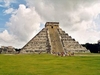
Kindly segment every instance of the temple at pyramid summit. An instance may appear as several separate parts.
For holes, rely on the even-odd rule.
[[[87,49],[80,44],[74,39],[70,36],[64,31],[59,27],[59,22],[48,22],[45,24],[45,28],[44,28],[34,37],[21,49],[21,53],[52,53],[50,54],[57,53],[62,53],[60,52],[66,53],[70,51],[70,52],[79,53],[85,53],[89,52]]]

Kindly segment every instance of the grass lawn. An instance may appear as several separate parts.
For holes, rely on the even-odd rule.
[[[1,54],[0,57],[0,75],[100,75],[100,56],[78,56],[64,57],[56,56],[48,54],[39,54],[41,55],[35,54],[29,54],[25,55],[21,54],[17,55],[5,55]]]

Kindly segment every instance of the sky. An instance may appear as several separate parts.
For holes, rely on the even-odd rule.
[[[21,48],[32,38],[43,28],[45,27],[45,23],[48,22],[59,22],[60,28],[61,28],[73,38],[81,44],[90,43],[97,43],[98,40],[100,40],[100,0],[0,0],[0,46],[12,46],[16,48]]]

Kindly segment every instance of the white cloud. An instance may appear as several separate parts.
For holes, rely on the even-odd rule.
[[[12,46],[16,47],[20,47],[25,46],[23,45],[27,43],[25,42],[28,42],[40,28],[40,24],[41,20],[40,17],[37,12],[36,12],[34,7],[30,8],[26,8],[26,6],[22,4],[20,4],[19,7],[15,12],[15,14],[14,12],[9,20],[10,21],[6,23],[7,28],[8,26],[8,32],[7,30],[2,33],[1,32],[0,40],[6,41],[5,42],[9,45],[10,43],[13,45]],[[2,39],[3,37],[7,37],[7,40],[6,38]],[[9,43],[9,44],[7,43],[8,41]],[[12,43],[11,42],[12,41]]]
[[[49,21],[59,21],[60,23],[60,27],[70,34],[73,37],[78,41],[81,43],[84,43],[89,42],[94,43],[98,41],[100,36],[100,34],[97,30],[97,26],[94,20],[100,12],[100,0],[58,0],[60,1],[56,0],[33,0],[35,1],[31,0],[25,0],[27,1],[27,5],[31,7],[33,7],[34,6],[44,22]]]
[[[4,2],[5,3],[1,5],[0,3],[0,7],[5,7],[9,8],[11,4],[11,3],[15,3],[17,1],[15,0],[0,0],[0,2]]]
[[[81,43],[88,43],[86,42],[94,43],[98,41],[100,36],[100,31],[98,30],[97,30],[99,26],[97,26],[96,21],[95,21],[98,15],[100,15],[100,8],[99,10],[100,4],[100,0],[58,0],[26,0],[27,2],[28,7],[24,6],[26,5],[20,4],[18,9],[16,10],[12,9],[11,10],[9,6],[9,9],[4,12],[6,13],[10,13],[12,14],[10,19],[9,20],[6,24],[8,28],[7,30],[6,30],[2,33],[0,33],[0,42],[4,42],[2,43],[10,45],[9,44],[15,47],[21,47],[26,43],[38,32],[40,28],[40,24],[41,22],[45,23],[47,21],[56,21],[60,22],[60,27],[67,32],[74,38]],[[7,39],[1,39],[5,36],[8,37],[8,41]],[[8,4],[4,6],[8,6],[10,5],[8,1]],[[4,43],[5,40],[6,43]],[[13,12],[15,13],[12,13]]]
[[[9,14],[14,13],[15,9],[11,8],[11,4],[14,3],[16,3],[16,0],[1,0],[0,2],[2,2],[2,4],[0,4],[0,7],[3,7],[7,9],[2,11],[4,12],[2,13],[6,14]]]
[[[0,44],[5,45],[14,45],[11,43],[15,41],[14,40],[13,36],[9,34],[7,30],[5,30],[1,33],[0,34],[0,42],[3,42]]]
[[[35,8],[34,7],[30,8],[26,8],[26,6],[21,4],[20,6],[19,4],[19,8],[16,12],[16,14],[13,14],[11,18],[10,19],[10,20],[7,24],[8,27],[10,32],[11,33],[17,36],[19,36],[17,37],[21,40],[19,41],[27,40],[27,36],[28,38],[31,34],[32,36],[32,33],[38,30],[40,25],[40,22],[41,20],[39,16],[35,10]]]
[[[6,14],[9,14],[14,13],[15,10],[13,8],[9,8],[3,12]]]
[[[11,35],[7,30],[5,30],[1,33],[0,34],[0,46],[12,46],[17,48],[21,48],[22,46],[25,42],[24,42],[20,41],[22,42],[18,41],[18,40],[16,36],[15,35]]]
[[[0,34],[0,38],[4,41],[11,41],[11,39],[12,39],[7,30],[5,30],[1,33]]]

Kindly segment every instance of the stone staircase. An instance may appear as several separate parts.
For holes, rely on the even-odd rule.
[[[44,53],[48,53],[55,54],[61,53],[61,54],[69,52],[79,53],[83,53],[87,52],[86,53],[90,51],[88,50],[80,44],[74,39],[70,36],[64,31],[59,27],[59,22],[48,22],[45,24],[45,28],[44,28],[34,37],[22,48],[20,53],[42,53],[40,52]]]
[[[59,53],[64,52],[60,38],[57,28],[51,28],[53,27],[49,28],[48,27],[49,33],[49,34],[51,41],[50,40],[51,44],[51,53],[55,52],[53,53]]]

